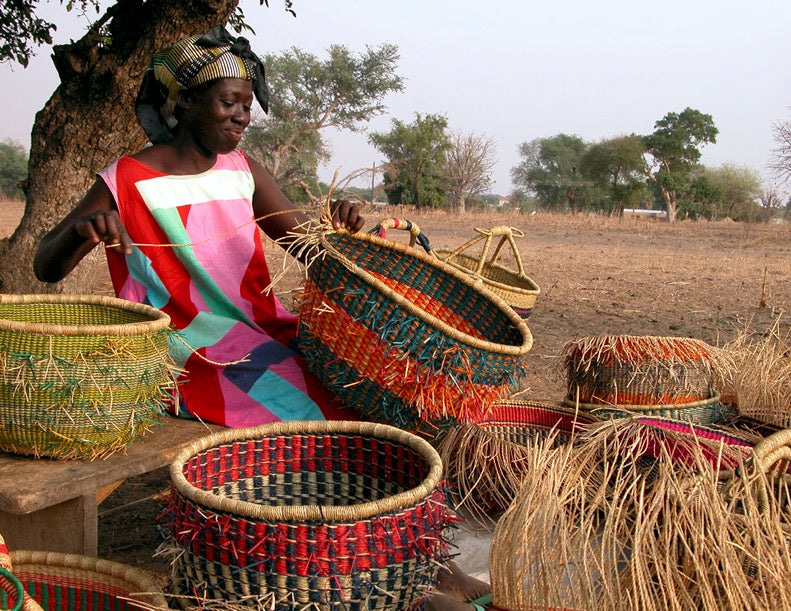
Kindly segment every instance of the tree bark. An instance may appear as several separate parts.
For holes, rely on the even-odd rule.
[[[78,267],[66,280],[53,285],[36,281],[32,268],[33,257],[41,237],[76,205],[94,180],[96,172],[123,154],[135,152],[146,145],[147,140],[135,117],[134,102],[143,74],[154,52],[186,36],[202,33],[214,26],[224,24],[239,0],[118,0],[80,41],[55,47],[53,57],[61,82],[43,109],[37,113],[31,135],[31,147],[25,188],[26,204],[22,221],[12,236],[0,241],[0,293],[66,292],[85,283],[81,277],[90,270]],[[105,25],[106,31],[98,32],[101,24]]]

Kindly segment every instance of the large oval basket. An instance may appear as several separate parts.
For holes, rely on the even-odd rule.
[[[59,458],[92,458],[106,456],[128,445],[162,417],[164,406],[174,385],[174,372],[167,346],[170,318],[155,308],[111,297],[72,295],[0,295],[0,448],[10,452]]]
[[[407,428],[421,428],[421,422],[438,422],[450,419],[468,420],[479,416],[497,400],[505,397],[523,370],[520,358],[529,351],[533,339],[524,321],[502,300],[467,275],[429,255],[407,246],[364,233],[328,232],[320,236],[320,253],[310,264],[300,309],[300,345],[312,371],[342,400],[368,418]]]
[[[208,436],[182,451],[171,465],[172,491],[168,522],[175,559],[174,572],[184,591],[207,600],[252,601],[266,609],[408,609],[420,602],[434,584],[448,550],[442,534],[449,521],[440,482],[443,467],[436,451],[423,439],[385,424],[335,421],[281,422],[247,429],[227,430]]]

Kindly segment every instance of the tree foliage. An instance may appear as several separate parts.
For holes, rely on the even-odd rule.
[[[582,158],[588,149],[588,144],[576,135],[559,134],[553,137],[536,139],[518,146],[523,161],[511,171],[512,180],[515,186],[535,195],[542,207],[551,210],[559,210],[568,209],[575,212],[584,207],[590,196],[591,182],[583,176],[581,169]]]
[[[17,200],[22,199],[24,193],[20,186],[26,176],[27,162],[27,154],[23,146],[17,142],[10,140],[6,140],[0,143],[0,197],[7,199],[12,199]]]
[[[407,124],[397,119],[392,119],[390,132],[384,133],[372,133],[368,140],[383,154],[387,157],[387,169],[384,176],[385,190],[390,204],[413,204],[418,208],[442,206],[447,190],[444,172],[447,158],[447,153],[451,146],[450,138],[447,132],[447,120],[444,116],[432,114],[423,115],[416,113],[414,122]]]
[[[312,54],[294,48],[279,55],[269,55],[265,57],[270,93],[270,114],[256,120],[247,131],[244,148],[261,160],[280,186],[285,189],[296,186],[309,190],[308,183],[313,180],[319,164],[329,159],[329,152],[320,131],[329,128],[361,132],[364,123],[383,113],[386,109],[383,100],[386,95],[403,89],[403,80],[395,73],[399,56],[397,45],[385,44],[355,56],[342,44],[329,47],[329,58],[322,61]]]
[[[447,153],[446,167],[445,172],[452,204],[460,214],[464,213],[466,199],[471,196],[483,194],[491,185],[491,172],[496,162],[496,143],[490,138],[473,133],[463,134],[456,132],[451,135],[451,145]]]
[[[590,180],[595,188],[594,197],[599,199],[598,209],[622,216],[625,208],[638,208],[645,196],[645,180],[647,168],[644,156],[645,151],[642,138],[635,135],[607,139],[590,146],[581,158],[581,169],[584,176]]]
[[[666,204],[668,221],[672,223],[676,219],[678,198],[689,185],[692,170],[698,166],[701,155],[700,147],[709,143],[715,143],[718,132],[710,115],[688,107],[680,113],[669,113],[655,123],[654,133],[643,137],[645,148],[654,160],[654,170],[651,176],[660,189]]]

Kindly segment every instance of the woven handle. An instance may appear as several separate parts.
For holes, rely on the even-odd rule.
[[[722,477],[725,481],[724,491],[728,497],[734,497],[738,482],[744,482],[755,487],[758,511],[764,514],[769,508],[769,492],[766,486],[771,485],[771,478],[780,478],[787,477],[791,463],[791,429],[785,429],[768,436],[756,444],[750,456],[734,471],[725,473]],[[764,478],[762,474],[768,475],[770,479]]]
[[[377,237],[386,238],[386,229],[398,229],[410,232],[410,238],[409,245],[414,246],[416,242],[429,254],[433,254],[430,245],[428,238],[420,229],[417,224],[409,220],[404,220],[393,217],[384,219],[377,224],[369,233],[379,236]]]
[[[468,250],[483,239],[484,244],[479,257],[476,269],[474,273],[480,276],[487,262],[492,265],[497,263],[505,244],[509,245],[517,265],[518,273],[521,277],[526,277],[520,253],[514,239],[516,237],[524,237],[525,233],[516,228],[507,226],[496,226],[486,229],[476,227],[475,231],[482,235],[474,237],[445,258],[448,260]],[[500,239],[490,259],[487,260],[492,241],[496,236]]]

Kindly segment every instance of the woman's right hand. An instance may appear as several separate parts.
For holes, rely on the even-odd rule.
[[[77,218],[74,222],[72,228],[73,232],[94,246],[104,241],[106,247],[120,248],[120,252],[125,255],[132,253],[132,242],[125,229],[116,210],[99,210],[89,215]]]

